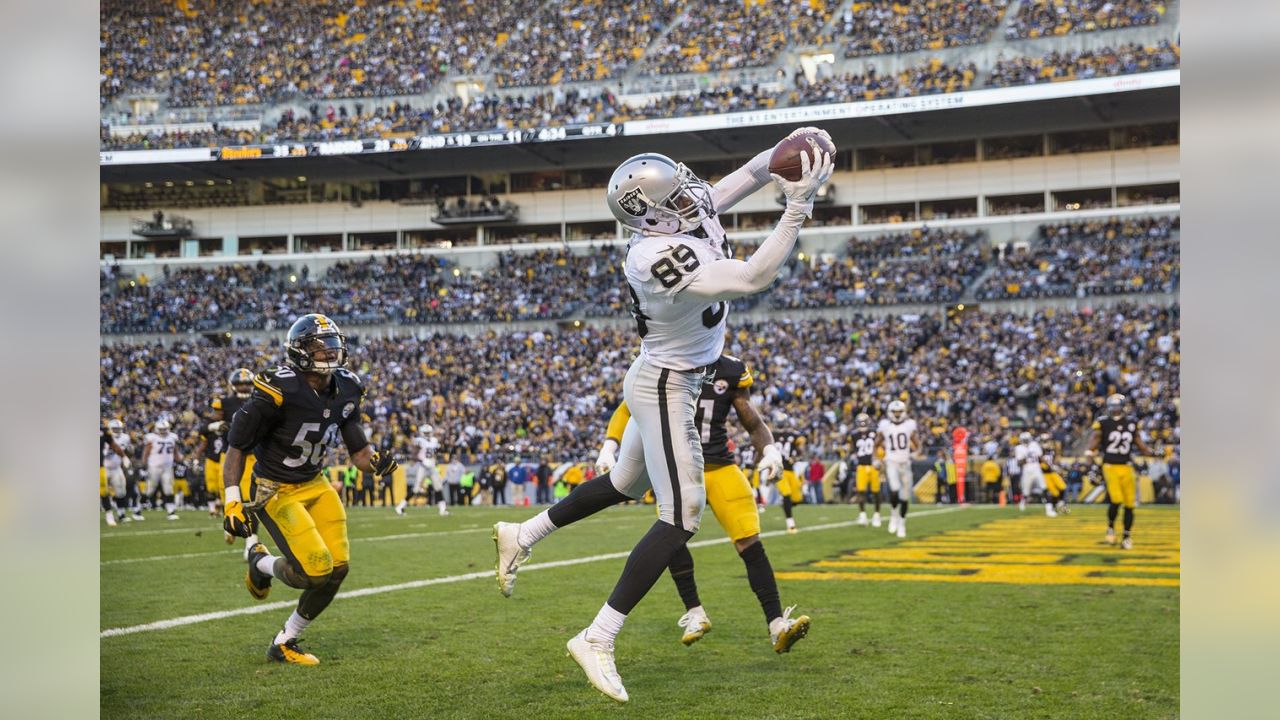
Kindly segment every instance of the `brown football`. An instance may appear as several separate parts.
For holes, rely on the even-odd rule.
[[[805,152],[809,153],[812,164],[815,154],[813,148],[818,147],[821,151],[834,154],[835,150],[834,144],[818,133],[811,132],[798,135],[781,142],[776,146],[769,160],[769,171],[791,181],[800,180],[802,169],[800,153]]]

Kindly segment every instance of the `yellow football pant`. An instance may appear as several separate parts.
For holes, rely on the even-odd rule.
[[[1044,473],[1045,485],[1050,494],[1061,497],[1066,489],[1066,484],[1060,474],[1052,472]]]
[[[1129,509],[1136,508],[1136,478],[1133,466],[1126,464],[1103,464],[1102,469],[1103,478],[1107,488],[1109,499],[1112,504],[1120,504]]]
[[[265,506],[254,512],[262,528],[266,529],[282,554],[309,576],[318,577],[328,575],[335,566],[349,563],[349,544],[345,509],[338,494],[321,474],[310,480],[296,484],[284,484]],[[251,491],[246,497],[254,497]]]
[[[783,470],[781,478],[776,482],[779,493],[789,497],[793,503],[799,503],[803,500],[802,483],[793,470]]]
[[[880,492],[881,483],[880,474],[874,466],[868,465],[859,465],[857,467],[855,480],[857,492],[862,493],[866,492],[869,488],[874,495]]]
[[[707,502],[718,521],[725,530],[731,540],[738,541],[760,533],[759,513],[757,509],[753,490],[745,475],[737,465],[727,465],[705,469],[704,474]]]
[[[225,487],[221,461],[216,462],[205,458],[205,491],[214,494],[221,501]],[[240,482],[242,493],[249,487],[250,480],[255,463],[255,457],[251,454],[245,456],[245,468]]]

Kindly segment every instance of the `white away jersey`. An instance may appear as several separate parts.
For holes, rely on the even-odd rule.
[[[649,235],[635,234],[630,242],[625,265],[625,273],[632,299],[632,310],[642,342],[641,354],[657,366],[678,370],[686,370],[713,364],[722,354],[728,306],[726,302],[713,302],[681,293],[705,266],[724,259],[723,240],[714,241],[689,235]]]
[[[413,443],[415,450],[415,457],[418,462],[425,464],[434,462],[434,457],[439,446],[439,442],[435,437],[425,438],[418,436],[413,438]]]
[[[164,467],[172,465],[174,461],[175,450],[179,439],[175,433],[169,432],[162,435],[152,432],[145,436],[144,443],[152,446],[147,458],[147,467]]]
[[[1043,455],[1043,451],[1038,442],[1032,441],[1025,444],[1020,444],[1015,447],[1015,457],[1019,463],[1025,466],[1034,464],[1038,468],[1040,459]]]
[[[885,456],[886,460],[897,462],[905,462],[910,460],[910,441],[916,430],[916,422],[912,419],[908,418],[899,423],[892,422],[887,418],[882,418],[878,424],[877,429],[884,438]]]
[[[122,468],[122,458],[111,449],[109,445],[103,444],[103,467],[110,471]],[[131,447],[131,440],[127,433],[112,436],[116,443],[127,453]]]

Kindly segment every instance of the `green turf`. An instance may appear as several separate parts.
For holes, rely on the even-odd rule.
[[[1177,718],[1179,697],[1179,593],[1176,587],[1002,585],[887,581],[783,581],[782,600],[814,618],[811,634],[786,656],[771,652],[761,611],[746,582],[744,568],[728,544],[694,548],[701,595],[715,629],[689,649],[679,643],[682,603],[665,576],[631,616],[618,642],[617,659],[632,702],[621,708],[590,687],[564,649],[565,641],[590,621],[617,579],[623,559],[523,572],[513,599],[501,598],[492,576],[335,601],[307,632],[304,645],[323,660],[316,668],[270,665],[263,655],[269,640],[290,612],[287,608],[101,639],[101,711],[105,718],[464,718],[939,718]],[[153,513],[148,521],[101,531],[101,625],[104,630],[254,605],[242,583],[245,566],[207,514],[189,513],[176,523]],[[493,566],[492,521],[527,518],[526,509],[461,508],[445,519],[423,509],[399,519],[383,508],[351,510],[352,568],[343,591],[485,571]],[[653,520],[652,508],[615,508],[547,539],[535,551],[533,563],[627,551]],[[844,527],[765,539],[777,572],[805,570],[812,561],[837,558],[850,550],[903,543],[879,529]],[[1020,515],[1012,508],[974,508],[930,515],[931,507],[916,506],[908,540]],[[802,506],[795,511],[802,528],[853,520],[856,507]],[[1135,533],[1140,545],[1143,518],[1176,518],[1176,509],[1142,508]],[[1104,526],[1101,508],[1078,508],[1073,518],[1097,519],[1095,539]],[[697,541],[724,537],[710,512]],[[781,512],[773,507],[762,519],[765,532],[782,529]],[[296,599],[297,592],[277,583],[267,602]],[[195,553],[199,556],[114,562]]]

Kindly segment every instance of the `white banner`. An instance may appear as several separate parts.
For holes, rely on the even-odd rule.
[[[897,98],[830,105],[814,105],[704,116],[624,122],[624,135],[647,135],[680,132],[687,132],[778,124],[802,124],[828,120],[878,116],[1032,101],[1180,86],[1180,70],[1171,70],[1103,78],[967,91],[955,93]]]
[[[212,161],[216,159],[215,151],[208,148],[191,148],[187,149],[127,150],[116,150],[100,151],[100,165],[167,163]]]

